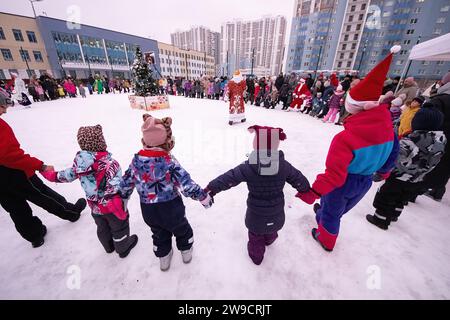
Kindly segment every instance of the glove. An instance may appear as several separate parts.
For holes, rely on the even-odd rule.
[[[209,193],[206,193],[206,197],[204,199],[200,200],[200,203],[205,207],[203,208],[207,209],[211,208],[213,203],[214,203],[214,200]]]
[[[51,182],[58,182],[57,176],[57,172],[55,171],[42,171],[44,172],[40,172],[43,177],[47,180]]]
[[[309,189],[307,192],[303,193],[297,193],[296,196],[297,197],[306,203],[310,205],[314,203],[316,200],[320,199],[320,197],[313,189]]]
[[[389,178],[390,174],[390,172],[386,173],[380,173],[376,172],[378,173],[373,174],[372,179],[375,182],[380,182]]]

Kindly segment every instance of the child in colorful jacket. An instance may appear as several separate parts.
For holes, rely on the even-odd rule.
[[[81,127],[78,132],[77,137],[78,142],[81,149],[76,155],[72,167],[62,171],[56,172],[55,171],[42,173],[45,178],[51,182],[66,183],[79,179],[86,194],[88,204],[92,211],[92,215],[97,226],[97,232],[98,238],[107,253],[117,252],[121,258],[125,258],[136,245],[138,241],[137,235],[130,236],[129,220],[129,216],[124,204],[119,194],[120,184],[122,173],[119,163],[113,159],[111,154],[107,150],[107,146],[103,134],[101,125],[97,125],[92,127]]]
[[[333,251],[339,232],[341,217],[353,208],[364,196],[369,190],[372,184],[372,176],[376,171],[385,179],[393,168],[398,154],[398,144],[394,134],[391,118],[387,105],[380,105],[379,101],[392,58],[393,53],[400,50],[399,45],[391,48],[391,54],[373,69],[361,82],[351,89],[345,102],[346,110],[351,114],[344,122],[345,130],[336,135],[332,142],[327,156],[325,173],[318,175],[310,191],[306,193],[299,193],[297,197],[309,204],[313,204],[315,200],[321,198],[321,204],[314,206],[318,228],[312,229],[312,236],[327,251]]]
[[[412,102],[406,102],[405,104],[405,108],[400,118],[400,122],[399,126],[398,133],[400,139],[404,136],[405,136],[412,132],[412,128],[411,126],[412,120],[416,114],[420,109],[424,102],[424,99],[421,97],[417,97],[412,100]]]
[[[340,110],[343,97],[345,93],[341,85],[339,85],[333,95],[330,99],[328,103],[329,110],[325,117],[321,120],[325,123],[329,121],[330,123],[334,123],[336,119],[336,117]]]
[[[387,230],[391,222],[397,221],[405,205],[419,193],[422,188],[422,182],[426,174],[432,171],[441,160],[444,152],[447,141],[442,129],[444,118],[443,114],[438,110],[434,108],[424,108],[417,112],[412,121],[412,132],[400,140],[400,152],[395,168],[385,183],[378,191],[375,197],[373,205],[376,209],[375,215],[367,215],[366,217],[369,222],[382,229]],[[375,174],[374,179],[376,182],[381,180],[379,176]]]
[[[279,128],[252,126],[248,131],[256,133],[253,143],[254,150],[247,161],[211,181],[205,189],[208,193],[212,196],[236,186],[242,182],[246,182],[249,190],[245,223],[248,230],[249,240],[247,246],[249,256],[256,265],[260,265],[263,260],[266,246],[270,245],[277,239],[279,230],[283,227],[285,220],[283,187],[287,181],[299,192],[307,193],[310,188],[309,182],[300,171],[295,168],[285,159],[283,151],[278,151],[279,141],[286,139],[286,134]]]
[[[177,248],[181,251],[183,262],[188,264],[191,260],[194,240],[193,231],[186,217],[184,205],[179,190],[185,196],[200,201],[205,208],[210,208],[212,200],[203,189],[192,180],[189,174],[170,153],[174,146],[171,128],[172,118],[155,119],[149,115],[144,115],[144,123],[141,128],[143,135],[142,141],[143,148],[133,159],[120,184],[122,197],[129,198],[136,186],[140,199],[142,213],[145,223],[150,227],[153,234],[153,249],[156,257],[160,258],[160,270],[167,271],[170,267],[171,259],[173,254],[172,245],[172,236],[176,237]]]

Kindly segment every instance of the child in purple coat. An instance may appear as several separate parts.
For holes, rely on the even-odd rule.
[[[278,151],[279,141],[286,139],[286,134],[279,128],[252,126],[248,131],[256,133],[253,144],[254,150],[249,156],[249,160],[211,181],[204,190],[212,196],[236,186],[242,182],[246,182],[249,190],[245,223],[248,230],[249,241],[247,246],[249,256],[256,265],[260,265],[263,260],[266,246],[270,245],[277,239],[279,230],[283,227],[285,220],[283,187],[287,181],[300,193],[307,193],[310,189],[310,184],[300,171],[295,168],[285,159],[283,151]]]

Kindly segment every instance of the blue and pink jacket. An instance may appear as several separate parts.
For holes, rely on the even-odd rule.
[[[350,116],[344,123],[345,130],[336,135],[331,144],[326,161],[326,168],[325,173],[318,175],[312,187],[317,193],[323,196],[344,185],[349,174],[367,176],[371,176],[376,172],[383,174],[389,173],[394,168],[398,152],[398,141],[394,134],[391,116],[387,105],[380,105],[379,107]]]
[[[184,196],[189,197],[195,200],[202,200],[207,196],[205,191],[197,184],[192,180],[189,174],[172,155],[165,151],[153,150],[141,150],[133,159],[120,184],[122,198],[130,198],[135,186],[140,197],[140,203],[151,204],[171,201],[180,196],[179,189]]]

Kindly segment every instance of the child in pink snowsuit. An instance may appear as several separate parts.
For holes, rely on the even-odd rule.
[[[339,85],[337,89],[334,93],[329,102],[329,111],[325,117],[324,117],[323,121],[325,124],[328,120],[331,123],[335,123],[336,117],[340,110],[342,97],[345,92],[342,90],[342,86]]]

